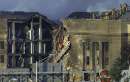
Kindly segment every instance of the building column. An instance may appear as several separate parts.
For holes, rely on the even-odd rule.
[[[15,57],[16,55],[15,50],[16,52],[15,46],[16,48],[15,43],[16,43],[15,40],[16,42],[15,38],[16,40],[15,35],[15,22],[12,22],[12,67],[15,67],[16,65],[16,58]]]
[[[93,78],[94,82],[96,82],[96,42],[92,42],[92,64],[93,74]]]
[[[82,46],[83,50],[83,65],[82,70],[85,71],[86,69],[86,44],[84,40],[82,43],[83,48]]]
[[[95,63],[96,67],[96,72],[99,72],[100,68],[100,50],[99,43],[100,45],[99,41],[97,42],[96,43],[96,54],[95,61],[96,59]]]
[[[95,59],[96,61],[96,43],[94,41],[92,44],[92,60],[93,64],[92,62],[93,69],[95,72],[96,66],[94,65],[96,65],[95,61],[96,63]]]
[[[85,68],[88,69],[89,69],[90,61],[90,41],[87,41],[86,48],[86,66],[89,66],[87,67]]]
[[[103,68],[102,65],[102,61],[103,63],[102,58],[102,42],[100,40],[99,45],[99,57],[100,55],[99,63],[101,70]]]
[[[30,36],[30,43],[31,47],[30,45],[31,50],[30,54],[31,52],[30,63],[31,65],[33,62],[32,58],[33,60],[32,56],[33,58],[32,54],[33,56],[33,35],[34,37],[33,28],[33,21],[31,21],[31,25]]]
[[[19,81],[22,82],[22,76],[20,74],[19,79]]]
[[[39,54],[43,53],[42,52],[42,19],[43,18],[39,17]]]

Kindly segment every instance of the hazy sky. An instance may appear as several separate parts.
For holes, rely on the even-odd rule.
[[[37,11],[45,15],[54,20],[55,19],[63,18],[72,12],[77,11],[86,11],[101,10],[105,10],[115,8],[115,7],[118,8],[121,2],[128,2],[126,3],[130,4],[130,0],[0,0],[0,10],[8,10],[15,11],[13,10],[22,11]]]

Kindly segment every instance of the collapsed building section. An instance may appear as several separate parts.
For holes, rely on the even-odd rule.
[[[25,77],[27,74],[27,79],[29,74],[33,76],[30,78],[34,80],[35,74],[29,72],[33,72],[35,73],[36,68],[36,64],[35,64],[31,66],[31,64],[35,62],[45,58],[49,56],[49,54],[53,54],[53,57],[49,59],[52,64],[52,62],[56,65],[50,64],[44,64],[40,63],[39,66],[39,70],[42,70],[37,72],[41,73],[42,72],[43,73],[38,75],[40,76],[41,75],[45,77],[44,79],[49,76],[52,76],[52,81],[54,81],[54,76],[61,76],[61,77],[65,75],[65,79],[67,79],[67,81],[72,81],[76,80],[78,82],[82,80],[88,81],[89,80],[96,80],[95,75],[100,73],[101,69],[106,69],[110,70],[111,67],[115,60],[119,57],[123,57],[127,60],[128,55],[121,55],[123,50],[123,48],[124,50],[126,45],[130,44],[130,39],[129,35],[130,31],[130,22],[129,24],[130,18],[130,9],[128,5],[126,4],[122,4],[120,10],[113,9],[112,11],[102,12],[103,13],[97,12],[79,12],[73,13],[66,19],[62,21],[63,25],[60,26],[49,20],[44,16],[36,12],[0,12],[0,19],[2,19],[0,25],[2,25],[1,27],[5,28],[4,31],[0,31],[1,34],[5,36],[5,37],[0,36],[0,51],[5,53],[1,53],[0,54],[0,59],[4,59],[5,60],[0,60],[0,66],[4,68],[5,68],[7,63],[7,67],[12,68],[18,68],[22,67],[22,69],[29,67],[32,67],[31,71],[28,69],[25,70]],[[3,45],[3,41],[5,46],[7,46],[7,50],[6,52],[6,47],[2,47]],[[16,70],[14,69],[10,69],[11,73],[9,74],[12,74],[12,70]],[[18,74],[19,69],[14,72]],[[7,57],[3,58],[3,54]],[[4,72],[6,71],[2,71],[1,74]],[[6,58],[8,59],[6,63]],[[7,76],[8,74],[8,70],[7,72]],[[56,63],[61,62],[58,64]],[[64,77],[63,78],[62,80],[64,80]],[[68,76],[67,74],[68,71]],[[69,76],[70,73],[70,78]]]
[[[0,12],[0,17],[5,19],[7,20],[5,25],[7,28],[8,34],[7,38],[8,48],[7,57],[8,55],[8,63],[7,67],[29,67],[29,65],[43,58],[48,56],[51,52],[53,47],[52,45],[53,45],[52,41],[52,36],[51,32],[53,28],[51,27],[57,25],[53,22],[49,20],[44,16],[36,12],[6,12],[2,11],[4,12]]]
[[[54,54],[52,61],[54,62],[52,63],[57,63],[63,60],[63,59],[66,54],[67,53],[68,53],[69,48],[70,50],[70,45],[69,36],[66,29],[61,25],[56,29],[54,30],[55,32],[53,33],[55,33],[53,37],[53,44],[54,42],[53,52],[55,55]]]

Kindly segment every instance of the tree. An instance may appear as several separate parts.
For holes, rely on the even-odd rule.
[[[129,62],[129,56],[130,58],[129,54],[130,56],[130,45],[125,46],[122,50],[121,57],[122,58],[117,58],[115,61],[115,62],[110,70],[110,74],[112,78],[113,79],[117,82],[119,82],[122,76],[121,75],[122,70],[128,69],[129,65],[128,60]]]
[[[121,77],[121,58],[117,58],[115,62],[110,70],[110,74],[112,78],[113,79],[117,82],[119,82],[119,81]]]

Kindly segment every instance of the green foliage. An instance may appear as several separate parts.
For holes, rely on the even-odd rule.
[[[113,79],[117,82],[119,82],[119,80],[120,80],[122,76],[121,75],[122,70],[123,70],[127,69],[128,65],[127,60],[125,60],[122,58],[117,58],[110,71],[110,74],[112,78]]]
[[[111,69],[110,70],[110,74],[112,78],[113,79],[117,82],[119,82],[119,81],[121,78],[121,74],[122,70],[128,69],[128,65],[129,67],[128,62],[130,55],[129,57],[130,51],[129,53],[130,49],[130,45],[127,44],[122,50],[121,57],[122,58],[117,58],[114,63]]]
[[[119,58],[117,58],[110,71],[110,74],[112,78],[113,79],[117,82],[119,82],[119,81],[121,77],[121,59]]]

